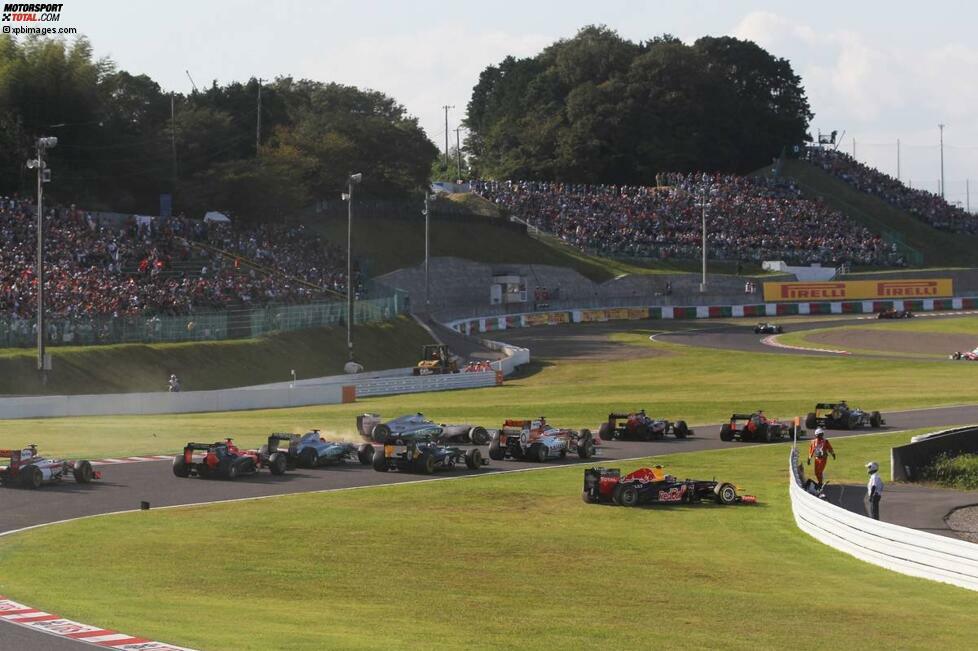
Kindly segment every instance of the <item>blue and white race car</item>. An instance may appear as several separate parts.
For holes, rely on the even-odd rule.
[[[314,429],[303,435],[289,435],[288,458],[290,465],[308,468],[313,468],[326,465],[337,465],[356,459],[363,465],[371,465],[374,454],[374,447],[368,444],[357,445],[353,443],[344,441],[332,441],[322,437],[319,429]]]
[[[427,418],[421,412],[411,415],[407,415],[384,421],[379,414],[367,413],[357,416],[357,431],[367,440],[375,443],[384,444],[400,435],[407,434],[428,436],[433,442],[446,443],[450,442],[477,445],[488,445],[492,437],[486,428],[469,424],[439,424]]]

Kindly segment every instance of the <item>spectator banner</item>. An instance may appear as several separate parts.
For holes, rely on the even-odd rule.
[[[549,318],[548,323],[552,325],[557,324],[564,324],[569,323],[572,321],[570,312],[553,312],[548,314]]]
[[[764,299],[768,302],[793,301],[838,301],[862,299],[900,300],[909,299],[920,299],[953,296],[953,280],[946,278],[940,279],[909,279],[819,282],[764,282]]]
[[[581,315],[581,320],[584,322],[603,322],[608,320],[608,310],[593,310],[582,310]]]
[[[524,318],[526,326],[532,326],[547,325],[549,322],[549,313],[529,313],[531,314],[526,314]]]

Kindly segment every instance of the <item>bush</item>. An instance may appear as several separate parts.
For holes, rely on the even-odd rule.
[[[978,454],[963,454],[954,456],[943,452],[922,470],[922,479],[935,482],[943,486],[959,489],[968,490],[978,489]]]

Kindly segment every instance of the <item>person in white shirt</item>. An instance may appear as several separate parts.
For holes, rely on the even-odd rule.
[[[869,474],[869,480],[867,486],[867,497],[869,508],[869,516],[876,520],[879,520],[879,505],[884,486],[883,482],[878,473],[879,465],[874,461],[870,461],[865,465]]]

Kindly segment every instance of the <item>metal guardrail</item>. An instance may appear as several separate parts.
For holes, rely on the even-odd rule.
[[[797,527],[823,543],[859,559],[903,574],[951,584],[978,592],[978,545],[875,520],[849,511],[806,492],[803,487],[804,472],[799,462],[798,449],[792,449],[789,458],[789,496]]]

